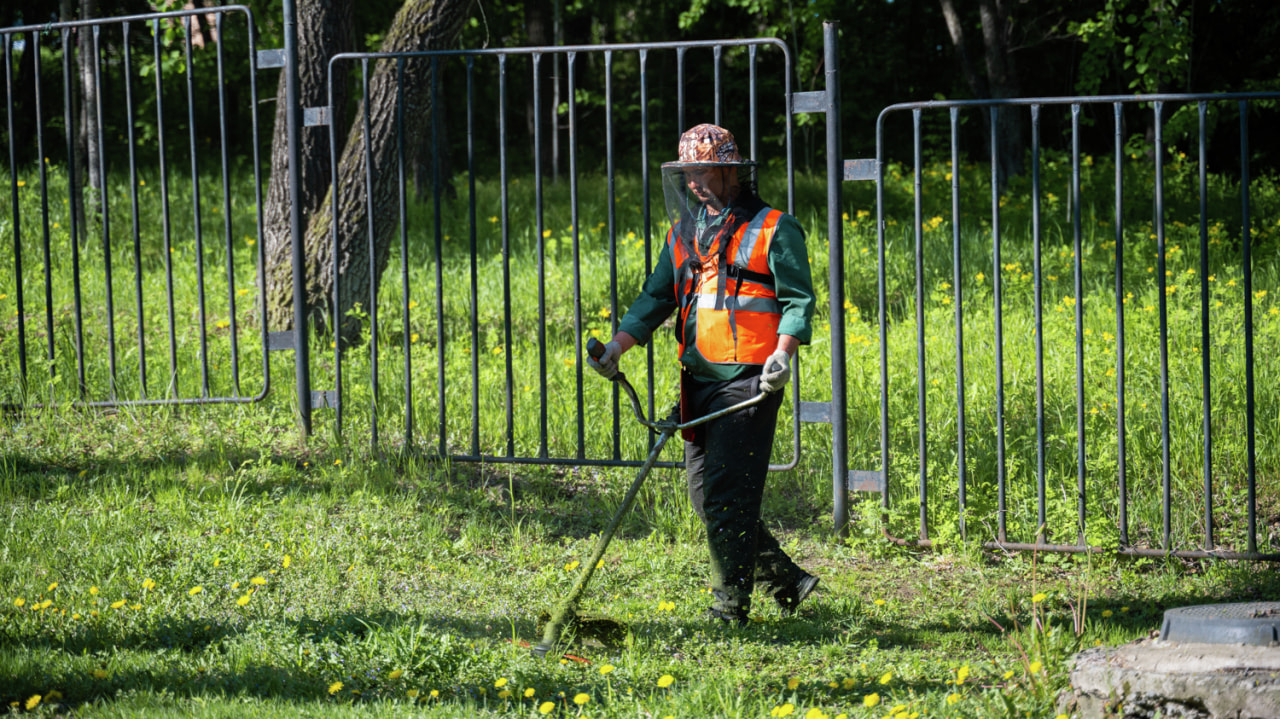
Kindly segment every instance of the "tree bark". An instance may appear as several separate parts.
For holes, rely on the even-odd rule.
[[[983,35],[988,82],[992,97],[998,99],[1013,98],[1021,95],[1009,37],[1012,26],[1004,0],[980,0],[979,6]],[[999,153],[997,175],[999,187],[1002,191],[1008,179],[1022,173],[1025,148],[1024,142],[1026,121],[1023,108],[1000,108],[997,112],[996,135]]]
[[[265,272],[268,327],[282,330],[292,328],[294,319],[292,286],[293,274],[290,225],[289,168],[286,115],[286,78],[282,71],[278,84],[272,148],[272,171],[264,211],[264,247],[267,264]],[[299,102],[303,108],[329,105],[327,78],[329,56],[352,49],[352,0],[300,0],[297,9]],[[300,198],[303,218],[311,217],[319,210],[331,185],[331,153],[327,128],[302,128],[300,139]],[[341,127],[348,96],[348,82],[335,82],[332,122]],[[309,277],[315,270],[308,269]]]
[[[333,197],[327,190],[318,209],[310,215],[305,237],[307,310],[318,328],[331,329],[337,324],[345,341],[354,341],[360,333],[360,321],[348,315],[357,304],[367,307],[371,288],[376,288],[388,262],[398,204],[396,159],[397,87],[403,90],[404,137],[410,142],[429,130],[431,119],[431,61],[427,59],[406,60],[403,78],[399,76],[396,60],[375,63],[369,85],[368,122],[371,128],[368,151],[374,167],[372,187],[366,187],[365,104],[361,100],[341,155],[338,171],[339,199],[337,209],[338,258],[334,262],[332,248]],[[407,0],[391,25],[382,48],[383,52],[420,52],[447,47],[457,39],[472,0]],[[374,257],[371,264],[369,254],[369,204],[374,228]],[[287,313],[273,307],[274,316],[292,325],[291,296]],[[332,306],[335,266],[341,279],[337,307]],[[272,305],[281,304],[275,295],[267,296]],[[281,259],[288,263],[287,247]],[[281,171],[273,165],[273,178]]]
[[[555,55],[543,55],[535,77],[531,58],[530,63],[530,91],[526,103],[526,123],[531,149],[535,140],[535,112],[534,87],[539,91],[542,117],[538,118],[542,125],[542,140],[540,156],[541,170],[544,176],[553,174],[553,157],[551,151],[551,135],[558,132],[558,108],[553,106],[551,89],[560,80],[552,74],[552,67],[556,59]],[[530,0],[524,3],[524,16],[529,45],[541,47],[550,46],[554,41],[552,10],[547,0]]]

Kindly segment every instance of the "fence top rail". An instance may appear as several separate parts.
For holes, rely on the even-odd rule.
[[[138,21],[145,21],[215,14],[229,14],[235,12],[242,12],[248,17],[251,25],[253,21],[251,9],[243,5],[227,5],[221,6],[112,17],[94,18],[80,20],[32,24],[0,28],[0,36],[37,32],[44,33],[67,28],[120,24]]]
[[[791,59],[790,48],[779,38],[743,38],[737,39],[686,41],[673,41],[646,43],[626,43],[550,46],[528,46],[505,48],[466,49],[394,52],[351,52],[336,54],[329,59],[331,68],[337,61],[371,59],[388,59],[426,57],[462,57],[553,54],[584,52],[623,52],[678,49],[757,46],[773,46],[781,49],[788,64]]]
[[[890,113],[910,110],[1013,106],[1099,104],[1111,103],[1130,104],[1149,102],[1247,101],[1254,100],[1280,99],[1280,91],[1228,93],[1199,93],[1179,94],[1173,93],[1138,95],[1062,96],[994,99],[936,100],[898,103],[887,106],[881,111],[878,123]]]

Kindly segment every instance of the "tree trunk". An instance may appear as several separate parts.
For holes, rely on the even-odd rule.
[[[398,204],[396,162],[397,84],[402,82],[405,138],[418,138],[429,130],[431,119],[431,63],[429,59],[406,60],[403,78],[397,78],[397,61],[377,62],[369,83],[369,152],[374,166],[372,188],[366,188],[364,115],[367,109],[361,101],[341,155],[337,178],[341,193],[337,209],[338,255],[336,264],[332,256],[332,192],[327,192],[320,207],[310,215],[305,238],[307,309],[318,327],[333,327],[326,319],[340,317],[341,335],[349,341],[358,336],[361,323],[347,315],[357,304],[367,307],[370,289],[377,287],[388,260]],[[388,52],[419,52],[448,47],[456,40],[472,0],[407,0],[392,23],[381,50]],[[368,245],[368,205],[372,205],[374,232],[374,258],[371,267]],[[337,308],[331,307],[335,264],[341,279]],[[273,166],[273,176],[278,176],[279,168]],[[277,304],[274,294],[267,299]]]
[[[983,35],[988,81],[992,97],[998,99],[1019,97],[1021,93],[1011,50],[1009,35],[1012,27],[1004,0],[980,0],[979,6]],[[1024,108],[1011,107],[998,109],[996,134],[999,156],[997,172],[998,184],[1002,191],[1009,178],[1022,173],[1025,148],[1024,142],[1026,121]]]
[[[534,87],[539,90],[542,117],[537,119],[542,123],[542,139],[540,157],[541,171],[544,176],[552,174],[551,134],[558,132],[558,109],[552,105],[552,83],[558,83],[559,79],[552,74],[552,67],[555,62],[556,55],[543,55],[535,77],[531,58],[530,63],[530,93],[526,102],[526,123],[532,149],[535,139],[535,112]],[[547,0],[530,0],[524,4],[525,25],[530,46],[550,46],[554,40],[551,9]]]
[[[282,71],[278,84],[272,148],[272,172],[264,210],[264,248],[267,265],[265,275],[269,328],[284,330],[293,327],[293,273],[290,225],[289,170],[286,113],[286,77]],[[328,57],[352,49],[352,0],[300,0],[297,7],[299,104],[304,108],[328,105]],[[323,127],[303,128],[300,137],[300,190],[303,219],[313,216],[323,203],[332,181],[328,130]],[[348,94],[348,82],[335,82],[332,122],[341,127]],[[313,278],[314,270],[308,269],[308,275]]]

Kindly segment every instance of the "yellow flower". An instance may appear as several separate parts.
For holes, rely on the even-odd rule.
[[[574,703],[580,706],[584,705],[590,701],[590,696],[585,693],[577,693],[573,699]]]
[[[794,705],[787,703],[780,706],[776,706],[770,713],[772,717],[783,717],[788,716],[794,712]]]
[[[509,699],[512,695],[511,691],[505,689],[498,693],[498,697],[502,699]]]
[[[108,672],[102,669],[96,669],[92,672],[92,676],[97,679],[104,679],[109,676]]]
[[[873,603],[877,606],[884,606],[887,602],[883,599],[876,599]]]
[[[1064,714],[1060,714],[1055,717],[1055,719],[1069,719],[1068,715]]]
[[[432,689],[430,693],[430,697],[433,698],[438,698],[439,696],[439,692],[440,691]]]
[[[334,681],[328,688],[328,693],[332,695],[336,694],[342,690],[343,686],[342,682],[338,681]]]
[[[817,707],[813,707],[808,710],[805,715],[805,719],[828,719],[828,715],[823,712]]]
[[[1029,671],[1034,674],[1038,673],[1042,670],[1043,666],[1042,662],[1036,661],[1031,663],[1029,667]]]
[[[1255,299],[1260,300],[1266,296],[1268,292],[1267,290],[1260,290],[1255,293]]]
[[[411,344],[419,342],[420,337],[418,333],[411,333],[410,338]]]
[[[219,329],[227,329],[231,323],[227,320],[220,320],[215,323],[215,327]]]
[[[526,688],[523,694],[525,698],[532,698],[536,693],[536,689],[529,687],[531,688]]]
[[[141,609],[142,605],[140,603],[136,603],[130,606],[130,608],[134,610],[138,610]]]
[[[418,689],[410,689],[406,692],[406,696],[412,699],[416,699],[420,693]]]
[[[121,600],[114,602],[110,605],[112,609],[118,609],[122,607],[126,604],[126,600]]]
[[[599,669],[599,674],[605,675],[615,670],[617,668],[613,665],[609,664],[604,664]]]
[[[46,591],[51,593],[52,592],[58,587],[58,582],[53,582],[48,586]]]
[[[25,605],[26,601],[24,598],[16,598],[14,601],[14,606],[19,608]]]
[[[237,297],[243,297],[249,294],[251,290],[243,288],[237,290]]]
[[[960,694],[952,693],[946,697],[946,701],[948,705],[953,705],[959,702],[962,698]]]
[[[540,704],[538,711],[542,714],[548,714],[554,710],[555,706],[553,702],[548,701]]]
[[[957,671],[956,684],[963,684],[969,675],[970,669],[968,665],[964,665]]]
[[[1048,596],[1042,592],[1035,594],[1032,598],[1032,603],[1039,603],[1045,600]]]
[[[156,583],[150,578],[146,578],[142,583],[144,590],[149,590],[155,587]]]
[[[203,588],[200,586],[194,586],[188,592],[190,596],[194,596],[202,592]]]
[[[975,277],[976,281],[980,283],[984,281],[985,277],[984,273],[979,272]]]
[[[839,688],[839,682],[833,680],[828,683],[828,687],[832,689],[836,689]]]
[[[236,600],[237,605],[242,607],[247,605],[251,598],[251,594],[244,594]]]
[[[891,672],[885,672],[879,679],[879,684],[885,685],[891,682],[893,677]]]
[[[26,702],[25,706],[28,711],[33,710],[37,706],[38,706],[42,698],[41,695],[36,694],[31,696]]]
[[[231,588],[234,589],[238,589],[240,585],[241,584],[237,581],[231,584]]]
[[[570,562],[565,565],[565,571],[572,571],[576,569],[579,565],[579,561],[575,560]]]
[[[842,688],[845,690],[851,690],[855,685],[855,681],[851,678],[845,678],[842,683]]]
[[[505,686],[509,681],[504,677],[496,680],[494,684],[495,688],[501,688]]]
[[[659,611],[673,611],[675,607],[675,603],[668,601],[660,601],[658,608]]]
[[[397,669],[389,673],[388,678],[392,680],[398,679],[403,674],[403,670]]]
[[[545,239],[550,237],[551,235],[551,230],[547,229],[543,231],[542,236]]]
[[[659,678],[657,683],[660,688],[665,688],[669,687],[674,683],[674,679],[670,674],[665,674]]]
[[[290,555],[284,555],[282,562],[282,568],[288,568],[291,566],[292,560]]]
[[[1010,671],[1006,671],[1003,675],[1003,679],[1007,680],[1013,677],[1014,675],[1014,671],[1012,670],[1008,670]]]
[[[790,678],[787,683],[788,690],[795,690],[799,685],[799,680],[795,678]]]
[[[263,586],[267,583],[266,579],[259,576],[250,579],[251,584],[259,586]]]
[[[1104,618],[1108,618],[1112,616],[1113,616],[1113,611],[1109,609],[1102,611],[1102,615]]]
[[[492,223],[496,223],[500,220],[498,216],[491,216],[488,220]]]
[[[863,703],[865,707],[876,707],[880,702],[881,698],[877,693],[874,693],[863,696]]]

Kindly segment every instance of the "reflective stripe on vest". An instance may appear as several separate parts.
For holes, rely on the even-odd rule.
[[[678,309],[677,321],[681,332],[685,328],[689,311],[697,311],[695,347],[707,362],[719,364],[763,364],[776,348],[781,310],[768,266],[768,255],[774,230],[783,213],[766,207],[755,215],[750,222],[738,229],[723,256],[732,258],[734,268],[721,277],[719,239],[703,256],[700,252],[694,262],[701,267],[692,277],[682,271],[691,256],[678,240],[675,228],[668,234],[677,285],[676,295],[684,298],[684,305]],[[684,355],[688,338],[684,337],[679,346],[680,356]]]

